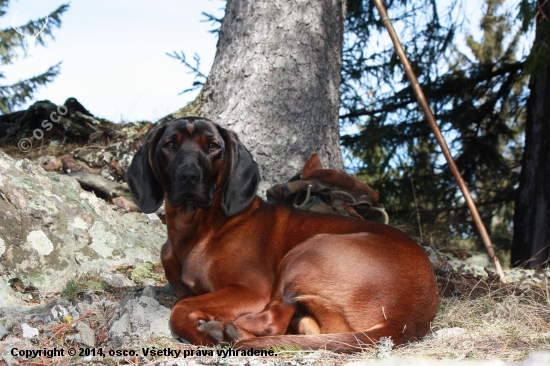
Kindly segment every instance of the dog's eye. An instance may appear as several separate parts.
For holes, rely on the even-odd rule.
[[[168,143],[167,141],[164,145],[165,147],[170,149],[174,148],[174,143],[170,141]]]
[[[208,149],[215,149],[219,148],[219,145],[218,144],[214,142],[210,142],[208,147],[210,148]]]

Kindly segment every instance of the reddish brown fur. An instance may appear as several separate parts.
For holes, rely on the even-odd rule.
[[[438,306],[437,286],[431,265],[424,251],[404,233],[386,225],[338,216],[302,211],[280,205],[268,204],[257,197],[242,211],[229,217],[222,207],[225,201],[224,190],[235,167],[229,164],[235,155],[230,153],[230,145],[239,143],[231,133],[232,139],[225,137],[226,151],[222,156],[207,155],[209,169],[213,169],[215,186],[211,205],[204,210],[191,203],[173,207],[166,193],[165,202],[168,238],[162,249],[161,257],[167,279],[179,298],[171,312],[170,323],[174,333],[195,344],[216,344],[238,340],[237,347],[249,348],[289,345],[297,345],[305,349],[327,348],[342,352],[357,351],[361,344],[375,342],[382,336],[390,337],[398,344],[422,337],[428,332]],[[155,172],[164,175],[156,180],[169,183],[170,177],[164,172],[182,167],[173,163],[178,155],[157,155]],[[183,134],[179,151],[204,151],[204,143]],[[206,128],[195,123],[195,134]],[[153,136],[151,150],[159,139]],[[139,183],[129,182],[132,191],[134,186]],[[219,126],[211,124],[225,133]]]

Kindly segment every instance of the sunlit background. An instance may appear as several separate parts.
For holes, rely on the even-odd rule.
[[[62,16],[61,28],[53,30],[55,41],[46,36],[46,47],[32,46],[25,59],[22,50],[19,60],[12,65],[2,67],[6,77],[2,82],[7,85],[42,73],[62,60],[60,75],[51,83],[41,88],[35,96],[35,100],[47,99],[60,105],[69,97],[75,97],[94,115],[114,121],[156,120],[182,107],[193,99],[197,92],[178,94],[192,85],[193,77],[179,61],[165,54],[183,50],[191,63],[194,52],[201,56],[201,70],[207,74],[213,61],[217,38],[209,32],[213,27],[201,13],[206,12],[222,18],[225,1],[157,0],[108,1],[104,0],[72,0],[68,10]],[[9,12],[0,19],[0,28],[7,28],[43,17],[68,1],[58,0],[19,0],[10,3]]]
[[[46,47],[32,45],[25,58],[21,50],[21,58],[13,65],[4,67],[6,79],[2,82],[7,85],[43,72],[49,67],[62,61],[61,74],[52,82],[35,94],[36,100],[47,99],[59,105],[69,97],[75,97],[96,116],[115,121],[156,120],[192,101],[199,90],[182,94],[183,90],[192,85],[193,75],[177,60],[166,55],[174,51],[184,51],[189,61],[194,64],[193,56],[196,52],[201,57],[201,71],[207,74],[213,61],[217,37],[209,31],[215,27],[202,13],[211,14],[218,18],[223,17],[225,1],[219,0],[200,1],[186,0],[156,0],[116,1],[98,0],[94,1],[72,0],[68,11],[63,14],[61,29],[53,29],[54,39],[46,38]],[[0,27],[5,28],[23,24],[30,20],[43,17],[65,2],[61,0],[21,0],[11,3],[8,13],[0,19]],[[478,31],[478,27],[483,1],[479,0],[467,3],[466,16],[467,29],[475,35]]]

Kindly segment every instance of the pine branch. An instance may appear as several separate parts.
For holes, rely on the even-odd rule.
[[[46,72],[31,78],[17,82],[17,83],[7,86],[0,86],[0,111],[4,114],[12,113],[14,108],[23,104],[32,99],[33,94],[37,92],[40,87],[52,82],[55,77],[59,75],[61,62],[49,68]]]
[[[188,74],[194,74],[195,81],[193,83],[191,88],[186,89],[178,94],[183,94],[197,89],[202,87],[207,78],[207,76],[200,71],[200,57],[196,52],[193,58],[195,62],[195,66],[186,61],[186,56],[182,50],[179,55],[175,50],[172,54],[166,53],[170,57],[171,57],[181,61],[184,66],[189,69]],[[201,81],[197,79],[204,79]]]
[[[45,45],[45,36],[48,36],[52,39],[54,39],[52,31],[54,27],[58,29],[61,25],[61,15],[70,8],[68,4],[63,4],[46,17],[30,21],[22,25],[14,25],[8,28],[0,30],[0,63],[5,65],[13,63],[16,57],[16,50],[26,47],[26,41],[34,41],[43,46]],[[14,16],[12,22],[18,20]],[[47,18],[47,23],[45,27],[44,26]],[[0,8],[5,4],[0,4]],[[43,28],[42,32],[37,32]],[[37,37],[32,37],[35,33]],[[22,36],[24,34],[29,36]]]

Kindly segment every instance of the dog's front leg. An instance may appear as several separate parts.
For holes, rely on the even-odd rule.
[[[242,339],[253,337],[251,333],[232,324],[234,320],[245,314],[260,312],[270,300],[270,294],[268,289],[250,288],[240,285],[226,287],[220,290],[198,296],[182,298],[177,301],[171,312],[170,323],[173,332],[184,339],[196,345],[215,345],[227,342],[232,342]]]
[[[161,252],[161,261],[164,269],[165,275],[170,285],[176,294],[178,298],[188,295],[188,292],[183,285],[181,278],[181,265],[176,257],[171,244],[168,240],[163,246]]]

